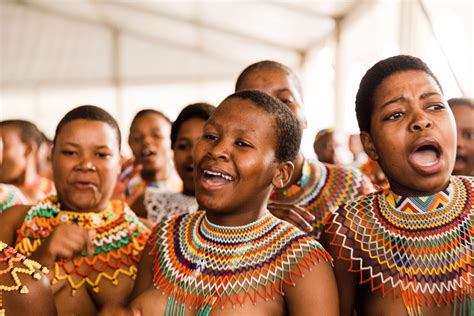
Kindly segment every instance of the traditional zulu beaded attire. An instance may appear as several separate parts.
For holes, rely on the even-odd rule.
[[[271,299],[278,295],[283,295],[283,284],[294,285],[293,276],[302,276],[304,270],[308,270],[321,260],[330,261],[330,256],[319,243],[293,226],[274,217],[268,213],[263,217],[248,225],[236,227],[227,227],[215,225],[208,221],[203,210],[192,214],[178,215],[162,221],[155,228],[150,239],[153,248],[151,253],[154,257],[154,285],[168,296],[167,315],[181,315],[187,307],[196,308],[198,315],[206,316],[216,307],[224,308],[232,305],[243,304],[249,300],[256,305],[259,299]]]
[[[331,244],[340,249],[339,258],[350,262],[350,272],[360,272],[360,283],[370,284],[372,291],[379,290],[384,295],[390,293],[397,298],[402,298],[409,315],[421,315],[421,305],[448,303],[454,305],[454,314],[473,315],[473,284],[474,236],[473,177],[452,177],[447,189],[436,194],[424,197],[402,197],[387,189],[352,201],[334,210],[334,216],[326,232],[333,236]]]
[[[66,211],[60,210],[60,206],[55,195],[40,202],[29,210],[21,227],[17,232],[18,236],[16,243],[16,250],[28,256],[40,246],[43,240],[49,236],[56,226],[62,223],[68,223],[77,225],[86,229],[96,229],[96,234],[93,243],[95,249],[92,258],[83,253],[79,258],[59,260],[54,265],[52,269],[54,273],[52,281],[53,284],[59,281],[66,280],[70,287],[72,296],[81,286],[88,285],[96,292],[100,292],[100,282],[110,282],[114,285],[118,285],[118,275],[123,274],[135,279],[137,271],[137,265],[149,234],[149,230],[139,221],[134,213],[122,201],[111,201],[109,207],[98,213],[87,213]]]
[[[47,268],[42,266],[38,263],[25,257],[6,244],[0,241],[0,316],[2,316],[6,314],[3,304],[2,293],[16,291],[22,294],[27,294],[29,291],[28,287],[21,282],[20,275],[27,275],[38,280],[42,278],[40,272],[47,273],[49,272]],[[8,282],[13,281],[14,284],[8,283],[8,285],[1,282],[2,278]]]
[[[162,218],[185,213],[192,213],[198,210],[198,204],[194,196],[190,196],[177,192],[174,193],[161,191],[154,188],[147,188],[144,197],[144,202],[147,212],[147,219],[152,223],[156,223],[162,220]]]
[[[294,204],[305,208],[309,213],[313,214],[316,218],[313,224],[313,230],[312,234],[318,239],[330,215],[330,212],[332,208],[363,194],[367,194],[373,191],[373,187],[369,180],[358,170],[354,168],[337,165],[322,163],[315,160],[304,160],[303,171],[302,176],[298,182],[290,187],[274,191],[270,199],[271,202],[290,204]]]
[[[4,210],[12,206],[17,205],[21,205],[29,203],[22,193],[18,188],[12,185],[2,184],[0,184],[0,213]]]

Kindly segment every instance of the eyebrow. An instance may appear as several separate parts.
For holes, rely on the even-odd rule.
[[[387,102],[383,104],[381,108],[383,108],[393,103],[396,103],[401,101],[405,101],[407,99],[403,96],[401,96],[388,101]],[[423,100],[424,99],[428,98],[434,95],[441,96],[441,94],[437,92],[427,92],[420,95],[419,99]]]
[[[68,142],[64,143],[61,145],[66,146],[81,147],[81,145],[76,143]],[[105,145],[99,145],[94,147],[96,149],[112,149],[109,146]]]

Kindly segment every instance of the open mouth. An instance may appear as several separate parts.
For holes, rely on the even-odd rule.
[[[144,158],[152,156],[156,154],[156,151],[152,149],[148,148],[144,149],[141,153],[141,156]]]
[[[227,184],[235,180],[235,178],[224,172],[220,171],[215,171],[207,169],[203,169],[202,172],[203,176],[203,180],[207,183],[211,185],[218,186]]]
[[[439,161],[440,155],[440,148],[434,144],[424,144],[426,145],[422,145],[415,149],[411,156],[413,162],[423,167],[428,167],[434,165]]]
[[[465,167],[468,163],[468,158],[463,155],[457,155],[456,157],[454,169],[461,169]]]

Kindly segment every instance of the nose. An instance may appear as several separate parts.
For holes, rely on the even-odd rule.
[[[209,149],[208,154],[211,158],[216,159],[226,160],[229,158],[229,154],[228,149],[226,145],[223,141],[215,141]]]
[[[85,157],[83,157],[80,162],[77,166],[76,169],[84,172],[95,171],[96,169],[96,168],[93,162]]]
[[[432,127],[432,121],[421,111],[417,111],[413,116],[413,120],[410,125],[410,131],[415,132],[424,131],[422,130],[428,129]]]

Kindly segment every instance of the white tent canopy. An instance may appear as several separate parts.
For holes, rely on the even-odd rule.
[[[348,131],[356,131],[352,110],[355,90],[364,71],[377,60],[398,53],[416,54],[435,66],[435,73],[443,72],[442,82],[453,96],[459,96],[462,90],[473,96],[472,2],[468,0],[448,1],[363,1],[359,0],[269,1],[150,1],[48,0],[3,0],[0,4],[0,65],[1,119],[19,117],[32,120],[51,137],[58,120],[71,108],[85,103],[100,105],[116,116],[125,131],[133,115],[139,108],[150,107],[160,109],[173,119],[182,107],[192,102],[207,101],[216,104],[232,91],[237,75],[248,65],[259,60],[272,59],[288,65],[299,74],[303,82],[309,127],[303,146],[308,148],[317,129],[332,126]],[[442,33],[451,16],[457,20],[450,28],[450,34]],[[458,45],[454,50],[449,43],[443,47],[437,41],[451,39]]]

